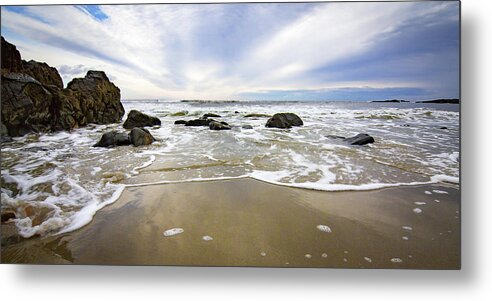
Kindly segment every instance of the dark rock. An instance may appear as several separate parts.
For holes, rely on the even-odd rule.
[[[237,114],[241,113],[238,111],[233,112],[236,114]]]
[[[10,220],[11,219],[15,219],[16,217],[15,213],[11,211],[9,211],[1,213],[1,223],[4,223]]]
[[[290,128],[293,126],[299,126],[303,125],[303,122],[301,118],[297,115],[293,113],[277,113],[272,116],[266,123],[266,127],[286,128]]]
[[[75,79],[76,84],[69,84],[69,88],[61,90],[56,85],[45,85],[27,74],[19,73],[8,73],[2,75],[2,120],[7,129],[10,136],[21,136],[31,132],[46,132],[62,130],[69,130],[92,123],[101,124],[117,122],[121,120],[124,110],[120,100],[119,89],[106,79],[91,78],[90,70],[86,79]]]
[[[151,135],[149,131],[143,128],[138,128],[138,127],[132,129],[129,134],[130,142],[135,146],[148,145],[154,142],[155,138]]]
[[[12,72],[20,72],[22,69],[22,62],[20,53],[17,49],[15,45],[11,44],[5,40],[3,36],[1,38],[1,64],[2,74]]]
[[[19,73],[7,73],[2,76],[1,90],[2,100],[1,112],[2,114],[2,122],[6,128],[9,136],[21,136],[31,132],[45,132],[50,130],[54,121],[54,118],[51,106],[54,102],[56,96],[40,83],[33,78],[27,75]]]
[[[211,113],[207,113],[205,114],[200,118],[205,119],[212,117],[220,118],[221,116],[217,114]]]
[[[142,113],[136,110],[131,110],[129,113],[127,118],[123,125],[124,128],[128,129],[132,129],[136,127],[144,127],[148,126],[161,125],[161,122],[159,118]]]
[[[376,142],[375,141],[374,138],[367,134],[358,134],[358,135],[344,139],[344,141],[352,145],[363,145]]]
[[[439,128],[443,130],[449,129],[447,127],[444,126],[442,127]]]
[[[93,147],[109,147],[125,145],[129,145],[132,143],[128,134],[115,131],[111,131],[111,132],[104,133],[99,142],[94,145]]]
[[[252,129],[254,128],[250,125],[243,125],[242,128],[245,129]]]
[[[223,122],[221,122],[213,121],[209,123],[209,128],[212,130],[230,130],[231,128],[227,123]]]
[[[185,123],[185,126],[209,126],[209,123],[216,120],[210,119],[205,119],[199,118],[201,119],[196,119],[190,120]]]
[[[33,60],[27,61],[22,60],[23,68],[22,72],[29,75],[44,85],[53,85],[59,88],[59,89],[63,89],[63,82],[61,77],[55,67],[50,67],[48,64],[44,63],[37,62]]]
[[[181,124],[185,124],[188,122],[184,120],[177,120],[173,123],[176,125]]]
[[[30,132],[46,132],[62,130],[69,130],[92,123],[101,124],[119,122],[124,113],[123,107],[120,101],[120,91],[107,77],[103,71],[89,71],[85,78],[75,79],[69,83],[67,89],[63,89],[63,83],[59,74],[56,69],[46,64],[33,61],[22,61],[20,55],[15,46],[9,43],[2,37],[2,82],[1,86],[2,98],[2,121],[6,128],[9,136],[21,136]]]

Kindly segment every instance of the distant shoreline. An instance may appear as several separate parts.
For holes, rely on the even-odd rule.
[[[461,99],[442,99],[424,100],[414,101],[393,99],[391,100],[328,100],[267,100],[263,99],[247,100],[221,100],[199,99],[194,100],[180,99],[122,99],[121,102],[125,102],[129,103],[134,102],[151,102],[158,103],[160,102],[165,103],[169,102],[190,103],[237,103],[260,102],[272,102],[295,103],[300,103],[304,102],[308,103],[331,102],[337,102],[344,103],[342,102],[357,103],[419,103],[450,104],[459,104]]]

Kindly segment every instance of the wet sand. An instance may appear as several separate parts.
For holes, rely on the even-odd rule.
[[[12,225],[2,224],[2,255],[2,263],[148,265],[248,266],[291,267],[377,268],[460,269],[460,197],[458,186],[441,184],[381,189],[372,191],[326,192],[284,187],[249,179],[157,185],[126,188],[119,200],[96,213],[94,219],[89,225],[71,233],[41,238],[22,239],[16,236]],[[172,228],[182,228],[184,232],[174,236],[165,237],[162,232]],[[317,225],[327,225],[332,232],[318,230]],[[204,240],[202,236],[210,236],[214,240]],[[414,212],[414,208],[421,208],[421,213]],[[433,192],[446,190],[447,194]],[[426,202],[418,205],[414,202]]]

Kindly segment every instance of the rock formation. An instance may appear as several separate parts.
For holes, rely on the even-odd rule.
[[[1,82],[2,104],[1,112],[2,120],[2,136],[21,136],[31,132],[47,132],[71,129],[84,126],[90,123],[102,124],[119,122],[124,114],[124,109],[120,100],[120,90],[109,80],[103,71],[89,71],[85,77],[74,79],[63,90],[63,82],[57,70],[47,64],[34,61],[22,61],[19,51],[2,37],[1,42],[2,61],[1,68],[2,84]]]

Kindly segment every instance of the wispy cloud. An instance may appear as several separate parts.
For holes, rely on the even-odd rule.
[[[124,98],[198,98],[219,99],[263,96],[263,99],[292,99],[309,96],[322,96],[328,99],[358,99],[397,97],[396,92],[411,98],[444,97],[457,97],[459,86],[459,53],[458,2],[388,2],[382,3],[241,4],[185,5],[34,6],[18,7],[2,7],[2,28],[7,39],[19,46],[25,58],[45,61],[59,68],[64,80],[72,75],[78,75],[89,68],[105,70],[121,89]]]

